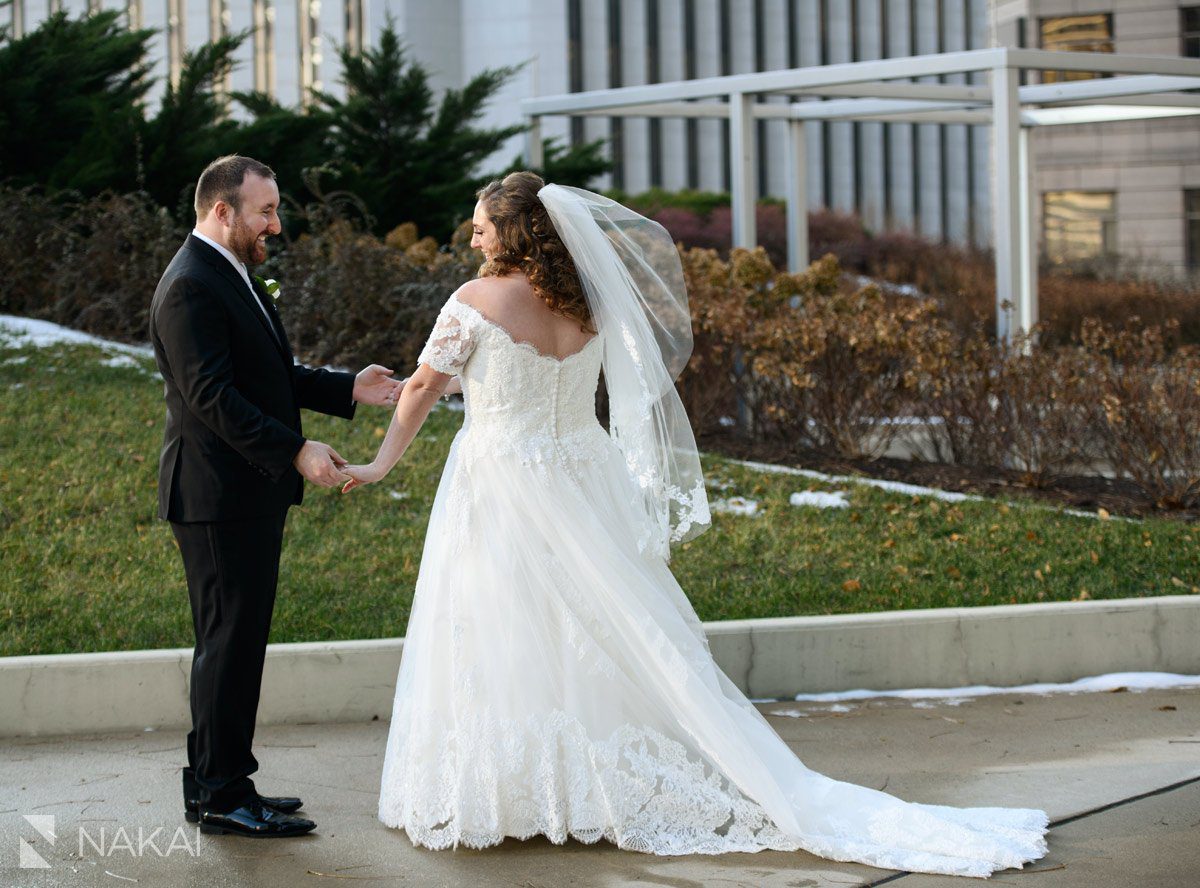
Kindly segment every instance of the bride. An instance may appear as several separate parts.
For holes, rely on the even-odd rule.
[[[667,855],[803,849],[824,857],[892,869],[980,876],[1040,858],[1045,852],[1046,814],[1040,810],[948,807],[907,803],[882,792],[833,780],[807,769],[713,661],[698,617],[668,568],[669,546],[705,531],[711,521],[695,442],[673,383],[691,355],[691,326],[678,252],[662,227],[595,193],[553,185],[522,171],[480,190],[472,242],[487,258],[478,278],[462,286],[444,305],[373,463],[346,467],[346,490],[382,479],[398,462],[438,398],[459,377],[467,416],[451,447],[432,509],[399,676],[382,778],[378,817],[425,848],[482,847],[541,834],[556,843],[605,839],[624,849]],[[609,398],[610,428],[598,424],[594,399],[602,370]]]

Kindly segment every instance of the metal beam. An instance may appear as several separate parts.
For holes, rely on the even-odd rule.
[[[806,138],[805,125],[801,120],[791,120],[788,125],[788,156],[786,170],[786,199],[789,270],[794,273],[803,272],[810,263],[808,240]]]
[[[865,82],[852,84],[837,84],[814,88],[781,91],[781,94],[804,96],[818,95],[843,97],[925,99],[943,101],[990,102],[990,91],[986,85],[965,85],[897,82]]]
[[[1021,247],[1019,159],[1020,107],[1018,96],[1019,71],[1015,68],[998,67],[992,73],[993,106],[994,220],[994,242],[996,293],[996,337],[1003,342],[1009,341],[1013,334],[1013,308],[1019,301],[1017,294],[1021,278]]]
[[[1038,322],[1038,285],[1037,230],[1034,224],[1034,189],[1032,159],[1029,142],[1031,133],[1027,127],[1021,127],[1019,131],[1017,164],[1019,197],[1020,269],[1016,315],[1016,332],[1027,335]]]
[[[1021,117],[1024,124],[1034,126],[1044,126],[1063,125],[1192,116],[1200,115],[1200,107],[1159,107],[1144,105],[1080,105],[1067,107],[1050,107],[1023,111]]]
[[[994,48],[889,59],[844,63],[785,70],[723,76],[665,83],[615,88],[554,96],[534,97],[521,100],[521,112],[527,115],[572,114],[588,109],[613,108],[686,99],[712,98],[733,93],[777,92],[830,85],[985,70],[1004,62],[1008,48]]]
[[[1092,71],[1101,73],[1174,75],[1200,78],[1200,59],[1166,56],[1144,56],[1130,54],[1042,50],[1036,49],[1003,48],[1005,53],[1004,64],[1016,68],[1041,70]]]
[[[754,138],[756,128],[752,111],[754,100],[752,95],[741,93],[732,93],[729,98],[728,110],[730,125],[730,165],[732,224],[732,246],[737,247],[753,248],[756,244],[756,181],[755,168],[756,152]]]
[[[990,125],[992,121],[992,116],[989,108],[985,107],[977,110],[911,112],[904,114],[889,114],[865,115],[854,119],[863,121],[954,124]]]
[[[699,102],[677,101],[628,106],[621,107],[619,116],[626,117],[669,118],[726,118],[728,114],[728,106],[722,102]],[[608,117],[613,116],[611,109],[602,108],[570,112],[574,116],[585,116]],[[760,105],[756,108],[768,107]]]
[[[1104,99],[1120,96],[1132,96],[1196,88],[1200,88],[1200,75],[1193,77],[1174,77],[1154,75],[1139,75],[1114,78],[1103,78],[1057,83],[1027,85],[1019,89],[1020,102],[1043,104],[1073,101]]]
[[[1174,93],[1168,94],[1155,93],[1155,94],[1124,97],[1105,98],[1103,105],[1163,107],[1200,108],[1200,94],[1189,93],[1185,94]],[[1095,105],[1094,101],[1085,101],[1057,103],[1051,107],[1058,108],[1065,108]]]
[[[529,120],[529,128],[526,134],[525,145],[525,158],[526,166],[531,169],[541,169],[544,165],[542,134],[542,127],[540,118],[535,117]]]
[[[903,102],[894,100],[850,99],[816,102],[799,102],[787,104],[754,104],[752,111],[755,119],[830,119],[963,124],[988,124],[991,120],[989,97],[985,102],[917,101]],[[1183,111],[1163,113],[1159,109],[1200,109],[1200,96],[1156,93],[1145,95],[1123,96],[1117,94],[1100,105],[1092,101],[1080,99],[1055,103],[1044,108],[1022,111],[1022,123],[1032,126],[1112,120],[1148,119],[1167,116],[1186,116]],[[620,108],[620,117],[723,119],[729,114],[726,103],[679,101],[627,106]],[[1041,114],[1061,108],[1091,108],[1104,109],[1110,106],[1142,107],[1149,110],[1141,115],[1129,111],[1113,113],[1098,109],[1093,116]],[[602,108],[571,112],[575,116],[612,117],[612,109]]]
[[[978,107],[978,103],[960,103],[952,102],[885,99],[865,99],[839,99],[824,101],[794,103],[787,106],[772,106],[791,109],[787,116],[796,119],[830,119],[876,117],[883,115],[894,115],[952,110],[964,110]]]

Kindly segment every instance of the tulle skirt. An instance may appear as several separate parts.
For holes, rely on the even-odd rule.
[[[639,551],[633,482],[607,436],[586,454],[462,456],[465,428],[454,441],[433,506],[398,680],[382,778],[378,817],[425,848],[482,847],[541,834],[556,843],[605,839],[625,849],[667,855],[804,849],[823,857],[893,869],[980,876],[1039,858],[1045,853],[1046,813],[1031,809],[955,808],[908,803],[876,790],[832,780],[806,768],[712,660],[699,619],[663,559]]]

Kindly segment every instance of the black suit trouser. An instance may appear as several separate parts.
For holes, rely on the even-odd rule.
[[[252,800],[257,793],[250,776],[258,767],[252,747],[267,642],[275,597],[286,510],[275,517],[208,523],[171,523],[184,563],[196,642],[191,670],[190,697],[192,728],[187,737],[188,768],[184,773],[184,798],[198,798],[202,808],[227,812]]]

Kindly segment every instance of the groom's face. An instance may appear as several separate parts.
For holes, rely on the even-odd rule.
[[[266,237],[280,234],[281,226],[278,214],[279,193],[274,179],[248,174],[242,184],[240,191],[241,206],[239,212],[233,213],[228,238],[228,246],[237,258],[248,266],[259,265],[267,259]]]

